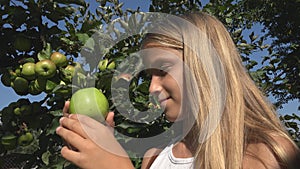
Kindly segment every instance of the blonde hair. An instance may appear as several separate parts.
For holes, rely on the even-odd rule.
[[[197,85],[197,92],[193,91],[194,86],[190,86],[186,83],[186,91],[191,93],[186,94],[190,101],[196,101],[199,107],[194,115],[195,121],[194,125],[187,136],[186,140],[193,145],[192,147],[195,160],[195,168],[208,169],[238,169],[242,168],[243,157],[247,154],[252,155],[246,152],[247,145],[254,143],[263,143],[269,147],[273,152],[281,167],[286,168],[288,163],[287,154],[279,143],[274,140],[274,136],[280,136],[291,142],[291,144],[295,145],[286,132],[279,119],[271,103],[269,103],[250,77],[242,63],[241,58],[229,33],[220,21],[214,17],[204,13],[192,13],[180,17],[195,25],[204,35],[199,36],[184,24],[174,22],[160,25],[158,29],[160,33],[149,33],[143,42],[144,47],[151,43],[158,44],[158,46],[175,48],[183,51],[183,60],[193,74]],[[211,80],[210,74],[206,72],[207,65],[216,63],[204,63],[197,55],[200,51],[202,57],[206,57],[206,62],[214,62],[208,59],[213,54],[218,57],[222,65],[218,67],[223,69],[222,74],[225,78],[224,98],[211,97],[216,88],[212,87],[218,78]],[[210,108],[214,105],[223,106],[221,117],[218,124],[205,141],[198,141],[204,126],[203,120],[209,116]],[[223,103],[215,103],[223,99]],[[214,49],[209,48],[211,43]],[[211,116],[212,119],[217,118],[216,116]],[[184,81],[189,82],[190,78]],[[217,122],[213,120],[211,123]]]

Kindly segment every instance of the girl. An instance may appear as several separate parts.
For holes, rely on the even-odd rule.
[[[229,34],[223,24],[214,17],[204,13],[194,13],[175,18],[170,18],[169,22],[161,23],[150,33],[146,37],[142,44],[143,61],[152,77],[149,90],[150,94],[157,96],[159,102],[163,108],[167,119],[174,122],[180,121],[185,126],[180,139],[170,144],[162,150],[155,148],[149,149],[145,154],[141,168],[184,168],[219,169],[238,169],[242,168],[275,169],[288,168],[299,152],[296,146],[286,132],[279,120],[272,106],[256,86],[243,66],[237,50]],[[57,128],[57,134],[73,146],[76,150],[63,147],[61,151],[62,156],[82,168],[134,168],[128,156],[115,139],[109,127],[96,123],[90,118],[79,115],[70,115],[60,120],[61,126]],[[99,138],[90,138],[83,129],[84,125],[97,131]],[[109,112],[107,119],[108,126],[113,126],[113,112]],[[102,140],[101,144],[114,149],[109,150],[95,143],[95,139]],[[66,102],[63,112],[68,113],[69,102]]]

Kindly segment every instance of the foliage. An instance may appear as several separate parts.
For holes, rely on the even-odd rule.
[[[137,67],[141,64],[137,56],[130,54],[136,51],[144,32],[142,27],[138,27],[134,24],[146,22],[147,18],[137,9],[124,9],[123,4],[116,0],[71,0],[67,1],[61,0],[46,1],[40,0],[2,0],[0,4],[0,11],[2,18],[0,22],[0,43],[2,48],[0,52],[0,67],[1,81],[5,86],[13,88],[18,95],[23,96],[45,94],[45,98],[38,102],[32,102],[27,99],[22,98],[10,104],[1,110],[0,137],[5,144],[0,144],[0,155],[4,157],[10,154],[27,154],[24,158],[20,159],[20,163],[26,161],[25,168],[75,168],[60,156],[59,150],[64,143],[55,133],[61,113],[64,102],[70,98],[73,90],[94,85],[103,92],[109,100],[111,106],[110,109],[115,111],[116,131],[128,136],[139,138],[152,136],[167,129],[171,124],[162,115],[149,122],[153,117],[138,112],[147,110],[152,111],[154,116],[161,113],[153,98],[148,96],[149,77],[144,71],[135,72]],[[249,72],[257,83],[266,93],[275,95],[278,99],[278,107],[292,99],[299,99],[299,65],[299,33],[296,29],[300,27],[297,18],[299,14],[299,1],[286,0],[287,5],[284,9],[279,1],[260,1],[254,5],[246,0],[241,1],[227,0],[212,0],[204,6],[200,0],[174,0],[168,1],[152,0],[148,7],[150,12],[163,12],[173,14],[179,14],[189,11],[203,11],[213,14],[222,21],[230,32],[234,41]],[[51,55],[55,51],[67,56],[67,65],[55,67],[55,76],[41,78],[37,73],[31,77],[24,75],[25,63],[36,63],[43,60],[51,61]],[[281,117],[295,141],[299,144],[299,115],[292,114]],[[9,147],[6,135],[15,138],[19,138],[28,132],[32,134],[34,139],[25,144],[12,141],[13,146]],[[258,68],[258,58],[252,58],[253,54],[263,51],[269,52],[261,61],[271,64]],[[262,23],[265,33],[261,35],[249,30],[254,27],[256,23]],[[114,63],[118,68],[99,68],[98,63],[106,59],[109,64]],[[122,100],[123,96],[128,94],[133,107],[128,108],[124,104],[127,100]],[[116,133],[118,140],[125,146],[130,140]],[[132,159],[136,169],[140,167],[141,158]],[[129,36],[127,32],[131,32],[134,26],[139,35]],[[265,42],[270,37],[275,39],[270,45]],[[116,94],[115,98],[120,98],[120,100],[113,100],[112,91]],[[135,118],[143,121],[140,123],[134,122]],[[24,87],[18,88],[18,84],[22,84]]]
[[[268,55],[263,58],[263,63],[268,65],[263,67],[259,71],[264,72],[261,77],[265,84],[264,89],[269,93],[275,96],[277,99],[276,105],[280,107],[282,104],[286,103],[290,100],[297,99],[299,100],[300,96],[299,90],[300,64],[299,53],[300,49],[299,32],[300,23],[298,19],[300,15],[299,8],[300,10],[300,1],[294,0],[278,1],[280,0],[270,1],[257,1],[254,6],[253,3],[247,0],[242,2],[241,5],[244,12],[248,12],[253,14],[251,20],[259,22],[264,25],[263,30],[267,33],[262,37],[272,39],[272,43],[268,48]]]

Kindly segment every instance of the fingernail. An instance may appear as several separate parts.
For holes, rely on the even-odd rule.
[[[59,121],[61,124],[62,122],[65,118],[66,117],[61,117]]]
[[[56,128],[56,133],[63,127],[60,126]]]

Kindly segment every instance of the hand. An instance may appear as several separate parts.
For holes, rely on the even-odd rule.
[[[70,161],[79,167],[88,169],[97,168],[109,169],[114,168],[134,168],[127,154],[115,138],[112,132],[111,133],[113,122],[113,112],[107,118],[107,126],[106,126],[87,116],[74,114],[68,115],[68,101],[65,106],[63,111],[65,117],[60,118],[60,125],[55,132],[59,135],[75,149],[74,151],[66,146],[62,147],[61,153],[64,158]]]

